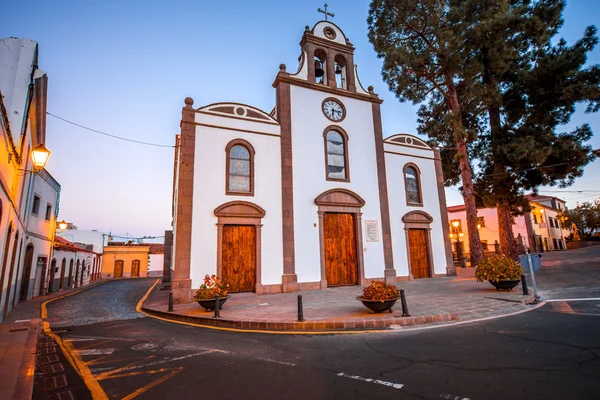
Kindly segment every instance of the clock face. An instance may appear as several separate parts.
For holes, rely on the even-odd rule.
[[[322,105],[323,112],[327,118],[335,122],[342,121],[345,117],[345,109],[341,103],[336,100],[332,99],[326,99]]]

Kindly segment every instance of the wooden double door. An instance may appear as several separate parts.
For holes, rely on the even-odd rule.
[[[134,277],[139,277],[140,275],[140,261],[138,260],[133,260],[132,263],[132,269],[131,276]]]
[[[429,255],[429,249],[427,237],[427,231],[424,229],[408,229],[409,255],[411,270],[412,275],[414,279],[425,278],[431,278],[431,273]]]
[[[354,214],[344,213],[326,213],[323,215],[324,233],[324,239],[323,248],[325,259],[325,273],[328,286],[358,285],[359,281],[356,229],[356,219]]]
[[[252,225],[224,225],[222,231],[221,264],[221,279],[230,286],[229,291],[233,293],[236,292],[255,292],[257,263],[256,256],[257,245],[256,240],[256,227]]]
[[[115,261],[114,274],[114,278],[122,278],[123,276],[123,270],[124,264],[123,260],[117,260]],[[76,275],[78,273],[78,269],[77,268],[77,272]]]

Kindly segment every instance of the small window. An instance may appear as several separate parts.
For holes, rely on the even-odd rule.
[[[248,142],[238,139],[229,143],[226,149],[227,165],[226,189],[226,194],[239,195],[253,195],[254,189],[254,175],[253,162],[254,150]]]
[[[533,219],[535,224],[538,224],[538,219],[536,214],[531,214],[533,215]]]
[[[327,168],[327,174],[326,176],[327,180],[349,181],[349,177],[347,165],[347,141],[345,135],[336,130],[328,130],[325,134],[325,144]]]
[[[485,224],[485,220],[483,216],[479,217],[477,217],[477,223],[479,228],[485,227],[486,226]]]
[[[413,165],[407,165],[404,169],[404,176],[406,196],[408,205],[418,206],[422,206],[422,200],[420,188],[419,175],[418,169]]]
[[[554,228],[554,222],[553,218],[549,218],[549,221],[550,227]]]
[[[47,204],[46,212],[45,217],[46,222],[51,220],[52,210],[52,206],[51,204]]]
[[[40,197],[36,195],[34,195],[34,198],[32,210],[32,214],[33,214],[37,216],[39,212],[40,202]]]

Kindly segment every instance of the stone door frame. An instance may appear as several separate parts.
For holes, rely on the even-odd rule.
[[[266,211],[259,206],[253,203],[245,201],[232,201],[221,205],[214,210],[214,214],[217,218],[217,245],[216,276],[222,277],[222,251],[223,229],[223,225],[250,225],[255,227],[256,252],[255,259],[256,264],[255,293],[259,294],[263,293],[263,286],[261,282],[261,254],[262,242],[261,238],[262,222],[262,218],[266,215]]]
[[[430,215],[423,211],[411,211],[403,216],[402,220],[404,223],[407,259],[408,264],[409,280],[415,279],[412,272],[412,266],[410,258],[410,247],[408,231],[410,229],[420,229],[426,231],[427,255],[430,272],[430,277],[433,278],[436,276],[434,270],[433,257],[431,241],[431,224],[434,220]]]
[[[315,198],[314,202],[318,207],[317,211],[319,228],[319,240],[320,262],[321,273],[320,288],[325,290],[327,287],[325,257],[324,248],[324,222],[323,217],[325,213],[345,213],[354,215],[357,257],[359,285],[366,286],[368,283],[365,277],[364,268],[363,243],[362,230],[362,208],[366,203],[359,195],[347,189],[339,188],[335,188],[324,192]]]

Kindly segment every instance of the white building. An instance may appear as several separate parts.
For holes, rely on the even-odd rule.
[[[8,38],[0,40],[0,139],[2,143],[0,149],[0,321],[19,302],[38,296],[44,287],[43,282],[52,248],[52,242],[57,211],[60,187],[47,171],[34,172],[31,158],[32,150],[45,143],[46,129],[47,75],[38,68],[38,46],[36,42],[27,39]]]
[[[384,140],[380,112],[381,101],[370,86],[366,91],[358,79],[353,59],[354,47],[334,23],[322,21],[304,32],[301,43],[300,67],[296,73],[288,73],[284,64],[275,78],[276,105],[271,113],[240,103],[220,103],[194,108],[191,97],[185,100],[175,163],[174,214],[174,291],[177,301],[191,301],[191,288],[198,288],[205,274],[217,274],[230,284],[233,292],[275,293],[349,285],[363,285],[375,279],[389,282],[446,275],[452,267],[450,249],[447,243],[447,218],[439,154],[417,137],[405,134],[393,135]]]
[[[82,248],[67,240],[57,236],[54,243],[54,250],[51,261],[48,276],[47,292],[55,292],[81,286],[99,278],[100,264],[100,254],[96,254],[94,251]]]

